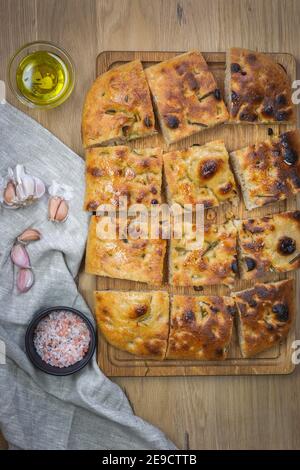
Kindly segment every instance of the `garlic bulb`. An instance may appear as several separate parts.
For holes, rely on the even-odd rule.
[[[46,188],[44,183],[41,179],[30,174],[26,173],[24,165],[17,165],[14,169],[8,167],[7,175],[0,180],[0,202],[7,208],[15,209],[26,206],[31,204],[43,196],[45,193]]]

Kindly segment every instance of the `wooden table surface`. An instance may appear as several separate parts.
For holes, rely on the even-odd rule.
[[[159,50],[180,51],[196,48],[203,51],[222,51],[233,45],[271,52],[290,52],[300,61],[300,34],[299,30],[300,0],[82,0],[0,0],[0,79],[4,80],[8,58],[17,48],[27,42],[39,39],[52,41],[64,47],[72,56],[76,64],[77,84],[72,97],[60,108],[49,111],[30,111],[22,106],[7,92],[8,100],[35,118],[78,153],[83,154],[80,137],[80,116],[84,96],[95,75],[95,60],[98,53],[104,50]],[[292,375],[286,376],[135,378],[124,378],[115,380],[125,391],[136,413],[160,428],[182,449],[300,449],[300,365]]]

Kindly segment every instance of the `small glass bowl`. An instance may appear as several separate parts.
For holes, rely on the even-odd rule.
[[[58,376],[65,376],[73,374],[86,366],[93,356],[96,346],[96,333],[94,327],[89,319],[81,312],[71,307],[57,306],[41,310],[36,314],[35,314],[32,319],[27,328],[25,336],[25,349],[28,357],[33,364],[39,369],[48,374]],[[82,359],[74,364],[64,368],[55,367],[43,361],[37,352],[34,345],[34,334],[37,326],[42,319],[46,317],[52,312],[56,312],[57,311],[68,311],[79,316],[86,324],[90,333],[90,342],[88,351]]]
[[[69,54],[63,49],[50,42],[44,41],[36,41],[25,45],[17,51],[10,60],[8,65],[7,76],[9,86],[14,95],[18,98],[20,102],[31,108],[48,109],[55,108],[67,100],[73,91],[75,83],[75,69],[73,61]],[[57,56],[64,64],[68,71],[69,83],[65,90],[54,100],[48,103],[39,104],[28,99],[20,90],[17,84],[17,70],[22,61],[29,55],[39,51],[44,51]]]

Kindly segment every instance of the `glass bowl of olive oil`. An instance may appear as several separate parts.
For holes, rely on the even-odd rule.
[[[32,108],[53,108],[65,102],[72,92],[75,84],[75,74],[73,61],[67,52],[53,44],[45,41],[40,41],[27,44],[17,51],[11,59],[8,68],[8,82],[11,89],[15,96],[24,104]]]

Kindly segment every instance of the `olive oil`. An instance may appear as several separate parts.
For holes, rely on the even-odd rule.
[[[26,56],[20,63],[17,69],[16,76],[17,87],[22,95],[31,102],[39,106],[52,104],[61,99],[68,90],[70,86],[70,75],[67,66],[59,56],[53,53],[45,51],[36,51]]]

